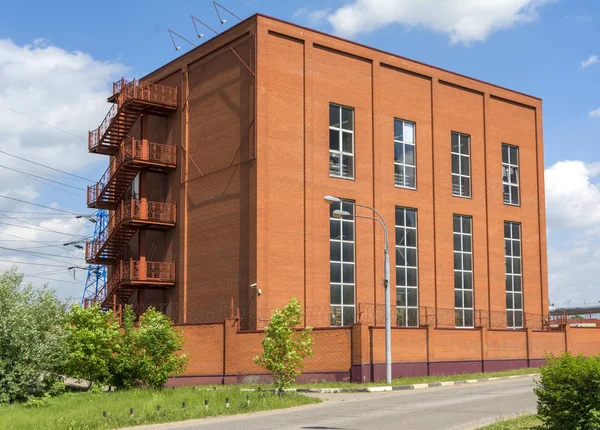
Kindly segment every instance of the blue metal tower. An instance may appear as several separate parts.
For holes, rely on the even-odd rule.
[[[91,303],[102,303],[106,297],[106,289],[107,273],[105,265],[95,264],[89,264],[85,287],[82,298],[82,305],[85,305],[86,302]],[[102,234],[105,234],[105,229],[107,225],[108,217],[108,212],[102,209],[98,209],[95,217],[94,240],[98,240]]]

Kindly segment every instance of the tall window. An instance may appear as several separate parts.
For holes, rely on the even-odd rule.
[[[521,257],[521,228],[520,224],[512,222],[504,222],[504,229],[506,276],[506,292],[507,328],[523,328],[522,276]]]
[[[347,217],[340,219],[332,217],[334,210],[342,210],[354,214],[354,206],[352,201],[341,201],[343,202],[330,204],[330,322],[332,326],[349,325],[354,324],[355,308],[355,244],[354,217]]]
[[[502,166],[503,200],[505,204],[519,205],[519,177],[518,172],[519,160],[518,147],[506,144],[502,144]]]
[[[452,169],[452,194],[457,196],[466,197],[471,197],[470,160],[470,137],[471,136],[455,132],[451,132],[451,147]]]
[[[334,104],[330,104],[329,109],[329,134],[330,176],[349,178],[354,178],[354,109]]]
[[[394,162],[395,184],[397,187],[416,188],[416,169],[415,140],[415,123],[398,119],[394,119]]]
[[[453,215],[453,222],[454,262],[454,281],[455,303],[455,325],[458,327],[474,327],[473,318],[474,309],[473,300],[473,281],[472,258],[472,220],[471,216]]]
[[[396,246],[396,317],[398,326],[418,326],[418,287],[417,264],[417,211],[414,209],[396,207],[395,216]]]

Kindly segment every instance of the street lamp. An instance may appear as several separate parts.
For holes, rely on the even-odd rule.
[[[386,352],[386,383],[391,384],[392,379],[391,374],[391,338],[390,293],[389,282],[390,284],[390,268],[389,255],[388,232],[387,226],[383,217],[378,211],[371,207],[353,202],[346,202],[355,206],[371,210],[377,216],[375,217],[351,214],[347,211],[339,210],[333,210],[333,218],[342,218],[346,216],[350,216],[354,218],[363,218],[377,221],[383,227],[384,235],[384,278],[383,282],[384,286],[385,306],[385,330]],[[342,199],[332,196],[324,196],[324,201],[329,204],[340,203]]]

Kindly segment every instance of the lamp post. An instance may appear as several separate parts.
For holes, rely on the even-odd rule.
[[[391,326],[390,303],[390,287],[389,289],[390,277],[389,246],[388,239],[388,231],[387,226],[383,217],[378,211],[371,207],[357,203],[347,202],[357,207],[361,207],[372,211],[377,217],[366,216],[354,214],[341,210],[334,210],[333,217],[338,218],[342,218],[348,216],[355,218],[362,218],[377,221],[383,227],[384,235],[384,278],[383,282],[384,286],[385,308],[385,331],[386,353],[386,383],[390,385],[392,380],[391,373]],[[325,196],[324,201],[329,204],[340,203],[342,199],[332,196]]]

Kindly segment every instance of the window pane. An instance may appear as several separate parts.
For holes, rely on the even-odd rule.
[[[406,269],[404,268],[396,268],[396,285],[399,286],[405,286],[406,284]]]
[[[340,149],[339,146],[339,136],[340,132],[338,130],[334,130],[330,129],[329,132],[330,136],[329,145],[329,149],[338,151]]]
[[[408,266],[416,267],[417,261],[416,249],[412,249],[410,248],[406,250],[407,255],[406,264]]]
[[[510,147],[510,163],[514,165],[518,165],[518,148],[516,147]]]
[[[513,268],[513,273],[518,274],[522,273],[521,272],[521,262],[520,258],[513,258],[512,264]]]
[[[395,185],[398,186],[404,186],[404,166],[402,165],[395,165],[394,169],[395,175]]]
[[[418,326],[418,309],[416,308],[411,308],[407,310],[408,327],[409,326]]]
[[[353,167],[353,157],[347,155],[343,155],[342,158],[342,176],[349,177],[353,177],[354,172]]]
[[[473,310],[465,310],[464,313],[464,326],[467,327],[472,327],[474,326],[473,315]]]
[[[405,238],[405,229],[400,227],[398,228],[396,228],[396,245],[400,246],[404,246],[406,245]]]
[[[330,313],[330,324],[333,326],[337,326],[341,325],[342,321],[342,313],[341,306],[331,306]]]
[[[396,311],[396,324],[399,326],[406,326],[407,322],[406,323],[407,315],[407,309],[405,308],[397,308]]]
[[[472,308],[473,306],[473,291],[471,290],[464,290],[464,295],[463,293],[464,301],[464,307],[468,308]]]
[[[472,233],[471,232],[471,218],[466,216],[464,217],[462,217],[462,232],[468,234]]]
[[[510,183],[517,185],[518,183],[518,171],[515,167],[511,167],[509,170],[510,176]]]
[[[508,275],[507,274],[505,282],[506,290],[507,291],[512,291],[513,289],[513,277]]]
[[[512,223],[512,238],[515,239],[520,239],[520,225],[516,223]]]
[[[404,163],[403,146],[405,146],[401,143],[394,143],[394,161],[398,163]]]
[[[342,108],[342,128],[348,130],[353,130],[353,110],[349,108]]]
[[[461,135],[460,138],[460,144],[461,154],[465,155],[469,155],[470,153],[470,139],[469,137],[465,135]]]
[[[507,222],[505,222],[504,227],[504,237],[507,238],[511,238],[511,224]]]
[[[464,326],[463,311],[461,310],[459,310],[455,312],[455,325],[458,327],[462,327]]]
[[[345,306],[344,308],[343,306],[343,325],[346,326],[352,325],[354,322],[354,307]]]
[[[462,270],[462,254],[460,253],[454,253],[454,269],[457,270]]]
[[[470,158],[468,157],[461,157],[461,161],[460,159],[461,165],[461,174],[464,175],[470,175]]]
[[[506,308],[509,309],[513,309],[513,294],[509,292],[507,292],[506,295]]]
[[[508,182],[509,178],[509,167],[504,165],[503,164],[502,171],[502,178],[503,182]]]
[[[463,297],[462,290],[455,290],[454,294],[455,298],[455,307],[460,308],[464,307],[463,306]]]
[[[342,221],[342,226],[343,240],[353,241],[354,239],[354,226],[353,222],[349,221],[344,221],[343,223]]]
[[[452,173],[459,174],[460,172],[460,156],[456,154],[453,154],[451,155],[452,159]]]
[[[345,152],[351,153],[353,152],[352,147],[352,133],[344,132],[342,132],[342,150]]]
[[[511,186],[511,203],[514,204],[519,204],[519,200],[518,187],[513,186],[512,188]]]
[[[341,175],[340,164],[340,155],[335,153],[330,153],[330,175],[340,176]]]
[[[509,257],[505,259],[505,269],[507,274],[512,274],[512,262],[510,257]]]
[[[353,283],[354,281],[354,265],[352,264],[344,264],[343,267],[343,282],[346,283]]]
[[[330,239],[334,239],[338,240],[340,239],[341,231],[340,222],[336,220],[330,220]]]
[[[523,325],[523,315],[522,311],[515,311],[514,313],[515,323],[515,327],[522,327]]]
[[[515,276],[513,277],[514,283],[514,291],[522,291],[521,284],[521,276]]]
[[[472,269],[472,265],[471,254],[463,254],[463,270],[466,270],[471,271]]]
[[[464,196],[468,197],[471,195],[470,180],[470,179],[465,177],[461,177],[461,195]]]
[[[342,301],[341,294],[341,285],[337,284],[331,284],[330,287],[330,303],[333,304],[341,304],[341,299]]]
[[[507,327],[511,328],[514,327],[514,313],[511,311],[507,311]]]
[[[403,141],[403,121],[396,119],[394,121],[394,140]]]
[[[504,144],[502,146],[502,162],[504,163],[508,163],[509,161],[508,156],[509,158],[509,155],[508,146]]]
[[[401,266],[406,266],[406,257],[405,252],[406,254],[406,248],[401,248],[397,247],[396,250],[396,265]]]
[[[408,288],[407,291],[407,302],[408,306],[417,306],[418,298],[417,289],[415,288]]]
[[[452,152],[459,153],[459,138],[457,133],[452,133],[451,136],[451,146]]]
[[[406,299],[407,293],[406,288],[397,288],[396,291],[396,300],[397,306],[406,306],[406,302],[407,298]]]
[[[334,241],[330,241],[330,260],[335,261],[341,261],[341,243],[339,242]]]
[[[342,207],[341,205],[342,210],[349,213],[350,214],[354,214],[354,206],[353,202],[343,201],[342,202]],[[349,223],[353,224],[353,222],[351,222]]]
[[[515,293],[514,296],[514,308],[517,309],[522,309],[522,294],[520,293]]]
[[[407,286],[416,287],[417,285],[417,273],[416,269],[411,268],[407,268],[409,269],[406,269],[407,277]]]
[[[415,210],[407,209],[406,212],[406,222],[407,226],[416,227],[416,212]]]
[[[455,272],[454,275],[454,288],[457,289],[461,289],[463,288],[462,279],[462,272]]]
[[[461,239],[461,235],[456,233],[453,235],[454,251],[460,251],[462,250]]]
[[[463,283],[465,289],[471,290],[473,289],[473,285],[472,272],[464,272],[463,277],[464,281],[464,285]]]
[[[503,199],[504,203],[511,203],[510,190],[510,186],[508,185],[503,185]]]
[[[397,207],[395,209],[395,225],[398,226],[404,226],[405,211],[403,208]]]
[[[349,305],[353,305],[354,303],[354,286],[352,285],[344,285],[343,288],[343,304]]]
[[[344,242],[343,245],[343,261],[346,262],[354,262],[354,244],[352,243],[348,243]]]
[[[505,255],[509,256],[512,255],[512,248],[511,241],[509,240],[505,240]]]
[[[404,141],[408,143],[414,143],[414,124],[409,122],[404,122]]]
[[[471,236],[469,235],[463,235],[463,251],[466,252],[471,252],[472,250],[472,243]]]
[[[512,241],[512,255],[516,257],[520,257],[521,253],[520,246],[520,241]],[[509,255],[508,253],[507,255]]]
[[[413,167],[407,167],[409,166],[405,167],[405,186],[413,188],[416,186],[415,183],[415,168]]]
[[[338,283],[341,282],[341,264],[339,263],[330,263],[330,282]]]
[[[455,195],[461,195],[461,191],[460,178],[459,176],[452,176],[452,194]]]
[[[456,234],[457,233],[461,232],[461,217],[456,215],[454,215],[453,218],[453,230]]]
[[[416,231],[413,229],[407,229],[406,234],[406,245],[412,247],[416,247]]]
[[[407,145],[409,144],[405,145],[405,163],[408,165],[413,166],[415,165],[414,150],[415,147],[412,145]]]
[[[330,123],[329,121],[330,126],[335,127],[340,127],[340,110],[339,106],[332,104],[330,104],[329,109]]]

